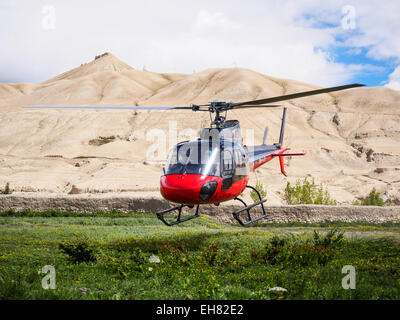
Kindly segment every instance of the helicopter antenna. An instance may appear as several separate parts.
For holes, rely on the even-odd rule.
[[[265,145],[266,140],[268,133],[268,127],[266,127],[264,131],[264,133],[262,145]]]

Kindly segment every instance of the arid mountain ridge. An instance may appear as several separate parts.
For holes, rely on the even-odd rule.
[[[292,80],[275,78],[242,68],[211,69],[191,74],[166,74],[136,70],[109,53],[97,57],[92,61],[39,84],[26,83],[12,84],[0,84],[0,187],[8,182],[14,192],[44,192],[61,193],[76,192],[139,192],[157,195],[162,162],[174,141],[160,149],[159,162],[154,164],[147,155],[153,143],[149,134],[154,129],[162,130],[168,138],[179,140],[196,137],[201,127],[209,124],[209,114],[186,111],[135,111],[22,109],[23,105],[48,105],[151,106],[185,105],[205,103],[215,99],[230,101],[245,101],[315,89],[320,87]],[[278,161],[274,160],[260,168],[251,177],[251,184],[261,181],[267,188],[270,204],[282,203],[283,189],[287,181],[293,182],[306,176],[315,178],[316,182],[325,184],[337,202],[350,203],[357,197],[364,196],[374,187],[387,197],[399,198],[400,180],[400,92],[384,87],[367,87],[284,102],[288,109],[285,143],[293,151],[306,151],[306,156],[286,159],[288,179],[280,174]],[[254,143],[260,144],[265,127],[269,127],[268,143],[278,140],[281,110],[249,109],[228,112],[228,118],[240,120],[245,142],[251,144],[251,130],[254,130]],[[175,125],[178,134],[173,133]]]

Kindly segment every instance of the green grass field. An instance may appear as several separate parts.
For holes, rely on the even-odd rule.
[[[83,214],[49,212],[40,214],[0,212],[0,299],[400,299],[400,224],[344,224],[337,223],[313,225],[305,224],[260,224],[254,227],[247,228],[221,223],[207,217],[201,217],[178,226],[166,227],[151,214],[128,215],[115,213]],[[46,265],[53,265],[56,271],[56,289],[43,290],[41,268]],[[356,289],[342,289],[342,267],[350,264],[356,269]],[[269,291],[273,287],[281,287],[287,290],[283,292]],[[336,227],[339,232],[326,233]],[[339,235],[344,231],[344,239]]]

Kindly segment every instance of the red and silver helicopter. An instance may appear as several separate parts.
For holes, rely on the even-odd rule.
[[[203,128],[197,140],[181,142],[174,146],[170,152],[160,180],[160,190],[163,198],[178,205],[156,213],[158,218],[164,223],[169,226],[177,224],[199,217],[199,206],[203,204],[213,204],[218,205],[222,202],[233,200],[241,201],[244,207],[232,213],[234,218],[242,225],[253,223],[267,216],[263,203],[267,200],[262,198],[258,190],[248,184],[249,172],[274,158],[279,157],[281,173],[286,176],[283,157],[305,155],[305,153],[284,153],[289,149],[283,146],[283,142],[286,114],[287,108],[283,107],[283,113],[279,141],[271,145],[265,145],[266,130],[262,144],[257,146],[243,146],[239,120],[226,120],[226,112],[233,109],[281,107],[272,103],[363,86],[362,84],[351,84],[349,85],[327,88],[256,100],[235,103],[215,100],[208,104],[187,106],[167,107],[143,107],[139,106],[129,107],[66,106],[25,106],[25,108],[55,108],[78,109],[123,109],[130,110],[134,109],[155,110],[187,110],[208,112],[215,117],[209,128]],[[239,197],[247,187],[255,191],[258,196],[259,201],[249,205],[239,198]],[[250,209],[261,205],[262,214],[254,219],[251,214]],[[196,205],[195,213],[188,216],[182,216],[182,210],[185,206],[193,209]],[[176,212],[172,221],[164,215]]]

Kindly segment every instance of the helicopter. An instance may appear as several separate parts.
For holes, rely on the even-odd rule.
[[[174,146],[170,151],[160,179],[160,190],[162,197],[176,205],[168,209],[157,212],[157,216],[166,226],[172,226],[199,217],[199,206],[206,204],[213,204],[217,206],[223,202],[234,200],[241,202],[243,207],[233,212],[233,217],[243,226],[250,225],[268,216],[264,206],[267,199],[262,199],[260,192],[255,187],[248,185],[249,173],[262,165],[275,158],[279,158],[281,174],[287,176],[284,165],[284,157],[291,156],[304,156],[306,153],[285,153],[290,149],[283,146],[284,133],[287,108],[283,107],[280,134],[278,142],[270,145],[265,144],[268,131],[264,131],[263,144],[254,146],[243,145],[239,120],[227,120],[227,112],[230,110],[252,108],[271,108],[282,107],[273,103],[314,95],[364,86],[363,84],[351,84],[346,85],[320,89],[273,97],[236,103],[217,100],[204,104],[185,106],[158,107],[134,106],[109,107],[105,106],[23,106],[26,108],[102,109],[135,110],[190,110],[196,112],[209,112],[211,122],[210,127],[201,129],[199,139],[181,142]],[[239,198],[246,188],[253,189],[259,200],[249,205],[243,199]],[[181,215],[183,208],[193,209],[196,205],[195,212],[186,216]],[[261,206],[262,214],[256,217],[251,213],[251,209]]]

